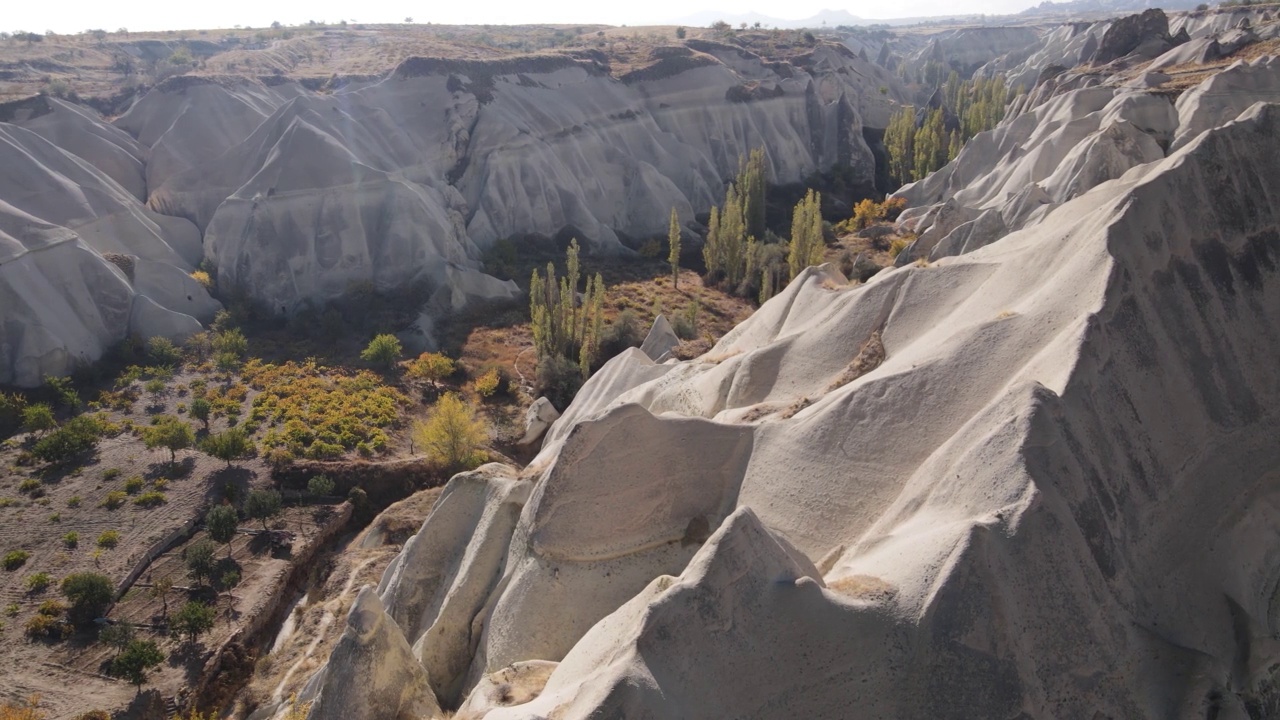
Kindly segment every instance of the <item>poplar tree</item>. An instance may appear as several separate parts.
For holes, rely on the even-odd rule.
[[[794,208],[788,260],[792,280],[805,268],[822,262],[824,247],[820,209],[820,194],[810,189],[804,198]]]
[[[669,255],[668,259],[671,267],[673,285],[673,289],[678,290],[679,276],[679,264],[681,245],[681,239],[680,228],[677,213],[674,206],[671,211],[669,229]]]

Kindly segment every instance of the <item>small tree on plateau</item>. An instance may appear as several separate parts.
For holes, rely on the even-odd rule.
[[[209,429],[209,423],[212,407],[210,402],[204,398],[196,398],[191,404],[189,412],[191,417],[202,422],[207,433]]]
[[[142,434],[144,443],[148,449],[164,448],[170,451],[171,455],[170,464],[176,463],[176,451],[191,447],[195,440],[194,433],[190,425],[173,416],[159,416],[157,423],[143,429]]]
[[[216,565],[214,557],[217,545],[209,539],[202,539],[193,543],[183,550],[182,556],[187,567],[189,576],[198,584],[202,584],[206,580],[211,577]]]
[[[111,603],[114,598],[114,586],[109,578],[101,574],[89,572],[82,572],[69,575],[63,579],[60,588],[62,593],[72,604],[70,615],[73,620],[80,624],[90,623],[102,613]]]
[[[362,359],[376,366],[384,368],[390,368],[402,354],[402,347],[400,341],[392,334],[378,334],[373,339],[361,354]]]
[[[440,353],[424,352],[416,359],[409,363],[406,373],[408,377],[425,381],[433,387],[438,387],[440,382],[454,373],[455,365],[451,359]]]
[[[455,393],[447,393],[436,403],[428,420],[417,424],[413,430],[415,442],[436,458],[447,468],[457,469],[475,465],[481,460],[479,449],[487,439],[487,429],[483,421],[475,417],[474,410]]]
[[[681,246],[681,235],[678,217],[674,206],[671,211],[669,229],[669,263],[671,268],[673,284],[673,288],[678,290],[679,272],[679,265]]]
[[[180,636],[185,636],[192,645],[196,643],[199,636],[211,630],[214,626],[215,612],[213,608],[199,601],[188,601],[174,615],[172,626],[173,631]]]
[[[210,510],[206,516],[206,527],[210,537],[217,542],[227,545],[229,559],[232,555],[231,548],[231,543],[235,536],[238,526],[238,518],[235,510],[227,505],[220,505]]]
[[[164,655],[159,649],[154,641],[134,639],[111,663],[110,668],[111,674],[126,679],[137,687],[138,692],[146,681],[148,673],[151,669],[160,665],[164,660]]]
[[[254,445],[242,428],[231,428],[223,432],[207,437],[202,445],[204,452],[227,463],[227,467],[231,467],[233,461],[250,454],[254,449]]]
[[[274,490],[255,490],[250,492],[245,501],[244,509],[248,517],[261,521],[264,531],[268,530],[267,520],[279,514],[282,506],[282,498],[280,493]]]

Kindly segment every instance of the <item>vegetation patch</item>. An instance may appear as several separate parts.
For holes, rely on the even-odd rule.
[[[320,459],[338,457],[362,444],[375,452],[384,452],[388,441],[387,429],[396,425],[407,400],[399,391],[387,385],[374,373],[366,371],[351,372],[319,367],[315,362],[272,364],[253,359],[245,364],[241,374],[258,393],[253,401],[250,421],[269,425],[262,444],[269,449],[287,449],[293,456]]]

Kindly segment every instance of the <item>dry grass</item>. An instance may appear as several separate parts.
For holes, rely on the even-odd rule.
[[[850,383],[880,366],[886,358],[886,351],[881,336],[881,330],[876,329],[864,343],[855,357],[836,379],[828,386],[828,392],[839,388]]]
[[[891,600],[896,596],[898,589],[891,584],[877,577],[865,575],[854,575],[827,582],[828,589],[853,598],[875,602],[883,602]]]

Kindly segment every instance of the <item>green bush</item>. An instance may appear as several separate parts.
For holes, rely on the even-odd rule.
[[[378,367],[391,368],[402,354],[402,346],[400,342],[393,334],[379,334],[373,338],[361,355],[362,359]]]
[[[147,341],[147,355],[152,362],[161,365],[176,366],[182,362],[182,351],[170,340],[163,337],[156,336]]]
[[[100,616],[114,599],[114,588],[110,579],[103,575],[91,572],[79,572],[68,576],[61,582],[61,593],[71,601],[71,617],[78,623],[87,623]]]
[[[76,417],[64,424],[61,428],[46,435],[37,442],[31,451],[34,456],[47,463],[62,463],[95,448],[103,429],[101,425],[94,417],[83,415]]]
[[[109,510],[113,510],[117,509],[123,505],[127,499],[127,494],[123,491],[116,490],[108,493],[98,506]]]
[[[171,627],[175,634],[186,637],[190,643],[195,644],[199,636],[213,629],[215,615],[214,609],[198,601],[192,601],[186,603],[172,617]]]
[[[23,412],[23,426],[28,432],[37,433],[43,433],[56,427],[56,423],[52,409],[49,405],[42,403],[26,406]]]
[[[320,496],[328,496],[333,494],[335,487],[334,481],[326,475],[321,474],[313,477],[308,481],[308,492],[313,495]]]
[[[129,494],[135,494],[141,490],[144,484],[144,479],[139,475],[134,475],[126,480],[124,486],[125,492]]]
[[[52,578],[47,572],[38,572],[27,577],[25,583],[28,591],[35,593],[42,592],[52,584]]]
[[[109,666],[110,674],[127,680],[139,688],[146,682],[148,673],[153,668],[160,665],[164,661],[165,657],[154,641],[135,639],[115,658],[111,662]]]
[[[24,550],[14,550],[5,554],[2,561],[3,568],[7,571],[14,571],[21,567],[30,558],[30,553]]]
[[[72,549],[76,548],[78,545],[78,541],[79,537],[76,531],[67,532],[63,537],[63,543],[67,548]]]
[[[97,546],[106,549],[113,549],[118,545],[120,538],[119,532],[115,530],[106,530],[99,535],[96,542]]]
[[[138,496],[133,502],[137,505],[146,508],[152,508],[166,503],[167,499],[164,493],[156,490],[150,490]]]
[[[282,507],[282,497],[278,491],[268,489],[264,490],[252,490],[245,500],[244,511],[249,518],[262,521],[264,531],[269,529],[267,525],[267,520],[279,514]]]
[[[252,454],[255,448],[253,443],[243,429],[231,428],[223,432],[207,437],[200,447],[206,454],[224,461],[229,468],[233,461]]]

